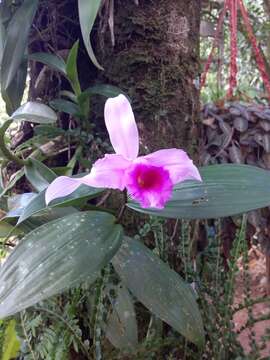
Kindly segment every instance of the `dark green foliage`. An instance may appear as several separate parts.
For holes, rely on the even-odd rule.
[[[82,353],[87,356],[89,345],[89,339],[83,337],[82,330],[87,323],[87,321],[80,323],[78,315],[82,316],[84,311],[83,306],[84,301],[83,289],[78,288],[68,293],[61,297],[55,298],[43,303],[39,308],[34,308],[30,311],[24,312],[21,316],[21,323],[18,330],[21,336],[24,340],[24,344],[22,354],[25,360],[28,359],[65,360],[72,359],[71,352]]]

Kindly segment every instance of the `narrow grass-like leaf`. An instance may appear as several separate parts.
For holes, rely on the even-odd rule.
[[[78,75],[77,62],[79,44],[79,40],[77,40],[71,49],[67,60],[66,69],[67,77],[77,97],[81,94],[81,90],[80,83]]]
[[[90,34],[92,30],[99,9],[102,1],[100,0],[78,0],[79,19],[83,40],[89,56],[94,65],[98,68],[102,70],[103,70],[102,66],[99,64],[97,60],[93,51],[90,39]]]

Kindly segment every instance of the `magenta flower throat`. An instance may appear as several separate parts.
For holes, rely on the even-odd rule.
[[[160,209],[164,207],[167,201],[171,198],[174,185],[188,179],[193,179],[201,181],[201,177],[197,168],[193,162],[183,150],[174,148],[160,150],[145,156],[138,156],[139,148],[139,138],[138,131],[133,112],[130,103],[124,95],[120,95],[114,98],[109,98],[106,103],[104,112],[105,122],[115,154],[107,154],[101,159],[94,164],[89,174],[81,178],[71,178],[62,176],[53,181],[47,189],[45,198],[47,204],[54,199],[68,195],[77,189],[82,184],[97,187],[123,190],[126,188],[130,197],[140,203],[143,208],[156,208]]]

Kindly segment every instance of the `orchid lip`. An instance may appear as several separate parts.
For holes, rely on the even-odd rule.
[[[152,207],[163,208],[165,204],[171,196],[173,185],[169,176],[169,172],[162,167],[153,166],[149,164],[139,163],[135,163],[127,172],[126,176],[127,178],[127,187],[128,191],[132,198],[136,200],[140,203],[142,207]]]

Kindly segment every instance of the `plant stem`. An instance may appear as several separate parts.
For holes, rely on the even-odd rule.
[[[12,153],[6,146],[4,137],[5,135],[5,133],[8,128],[13,121],[14,120],[7,120],[2,126],[0,129],[0,149],[3,154],[7,160],[13,161],[17,163],[18,165],[23,166],[27,163],[27,161],[19,158]]]
[[[120,209],[119,214],[118,214],[116,223],[120,223],[121,220],[123,216],[126,209],[126,205],[128,201],[127,192],[125,189],[123,193],[124,197],[124,200]]]

